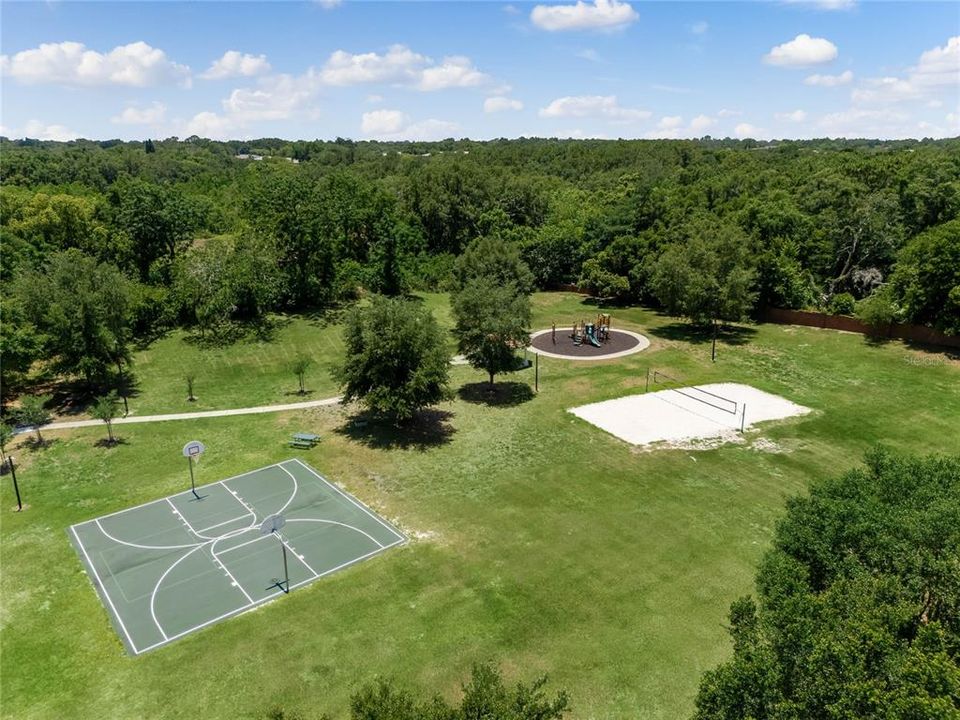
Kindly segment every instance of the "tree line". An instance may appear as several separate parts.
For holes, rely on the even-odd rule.
[[[903,142],[571,141],[524,139],[514,141],[415,143],[249,141],[221,143],[189,137],[140,143],[79,141],[67,143],[0,140],[0,220],[4,243],[2,347],[4,399],[15,393],[35,359],[50,359],[58,371],[93,383],[123,371],[132,342],[180,324],[214,340],[239,325],[258,325],[274,311],[321,307],[352,300],[364,291],[394,296],[413,290],[458,290],[457,262],[472,242],[495,239],[512,247],[529,269],[528,289],[577,283],[609,302],[647,303],[701,323],[738,319],[766,306],[855,312],[876,324],[897,320],[924,323],[955,334],[960,327],[960,141]],[[272,156],[260,161],[237,159],[243,152]]]

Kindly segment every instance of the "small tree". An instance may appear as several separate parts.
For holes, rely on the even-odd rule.
[[[856,317],[866,324],[875,332],[881,332],[887,330],[896,319],[898,309],[891,299],[889,293],[882,289],[857,303],[855,311]]]
[[[547,676],[541,676],[529,684],[521,682],[511,687],[506,685],[500,672],[496,667],[486,664],[474,665],[470,680],[462,685],[462,696],[457,706],[450,706],[448,702],[439,696],[420,699],[413,693],[384,679],[364,686],[351,696],[350,720],[421,720],[428,718],[453,720],[457,719],[480,718],[487,720],[561,720],[570,709],[569,697],[563,689],[551,698],[546,691]]]
[[[346,351],[345,363],[333,370],[334,378],[345,388],[344,397],[345,401],[360,400],[373,412],[391,417],[397,422],[409,420],[418,410],[448,398],[449,358],[444,337],[430,312],[407,300],[377,296],[366,308],[356,308],[348,315],[344,332]]]
[[[453,312],[456,320],[455,333],[459,342],[459,348],[473,367],[486,371],[492,387],[495,375],[515,367],[515,350],[529,344],[530,300],[527,294],[517,294],[515,287],[511,285],[504,286],[489,278],[472,279],[453,299]]]
[[[112,432],[112,423],[119,413],[118,403],[119,401],[116,391],[111,391],[110,393],[99,398],[94,405],[92,409],[92,413],[94,417],[101,420],[105,423],[108,434],[108,443],[112,445],[116,442]]]
[[[312,359],[303,354],[299,354],[295,359],[293,363],[292,368],[298,379],[299,385],[299,394],[303,396],[306,392],[304,382],[304,376],[306,371],[312,364]]]
[[[32,426],[35,428],[38,443],[43,444],[43,439],[41,433],[41,427],[50,423],[52,419],[52,414],[46,409],[46,405],[53,397],[48,394],[47,395],[31,396],[27,396],[22,399],[20,408],[18,414],[19,419],[22,424]]]
[[[6,463],[6,446],[12,439],[14,435],[13,429],[6,421],[0,421],[0,464]]]
[[[196,400],[194,393],[194,383],[196,376],[193,371],[189,371],[184,375],[184,379],[187,383],[188,395],[187,400],[191,402]]]

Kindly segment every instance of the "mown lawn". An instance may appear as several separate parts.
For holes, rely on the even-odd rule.
[[[344,717],[350,692],[380,674],[426,690],[454,694],[473,661],[493,658],[512,679],[548,672],[553,685],[569,689],[576,718],[683,718],[691,713],[699,675],[730,653],[724,627],[728,603],[751,590],[753,572],[787,496],[803,491],[812,478],[848,469],[876,441],[904,450],[960,453],[960,365],[947,356],[894,344],[874,346],[858,335],[774,325],[746,328],[720,345],[717,364],[710,363],[710,344],[670,319],[635,308],[613,311],[614,325],[646,332],[654,343],[647,352],[602,364],[541,360],[541,392],[535,396],[508,385],[492,405],[476,384],[484,377],[468,368],[454,368],[454,386],[461,392],[412,433],[351,426],[343,409],[121,427],[124,444],[111,449],[96,446],[101,429],[60,433],[46,450],[17,450],[27,513],[10,513],[14,501],[8,477],[2,481],[2,626],[0,674],[4,718],[92,717],[263,718],[275,705],[308,716]],[[179,490],[189,481],[178,448],[194,436],[208,444],[198,480],[205,483],[292,456],[283,439],[299,429],[317,430],[325,440],[300,456],[395,522],[413,538],[410,545],[312,584],[298,593],[134,659],[126,656],[67,538],[68,525]],[[750,432],[745,443],[707,451],[638,451],[564,412],[574,405],[641,391],[648,365],[696,382],[728,380],[748,383],[813,408],[812,414]],[[196,393],[216,407],[284,401],[294,378],[264,360],[253,377],[227,360]],[[182,390],[154,400],[180,353],[169,337],[148,350],[154,364],[140,362],[143,407],[156,412],[182,402]],[[570,294],[536,295],[536,328],[569,323],[597,312]],[[324,358],[335,358],[340,335],[297,318],[260,353],[281,359],[318,333],[331,339]],[[529,369],[503,381],[533,383]],[[319,376],[310,385],[320,397],[324,391]],[[440,309],[442,295],[425,300]]]

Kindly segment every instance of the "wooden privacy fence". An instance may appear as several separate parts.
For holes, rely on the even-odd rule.
[[[848,331],[884,338],[899,339],[933,345],[960,348],[960,336],[948,335],[926,326],[898,323],[892,323],[885,327],[875,328],[853,317],[838,315],[831,315],[823,313],[775,308],[767,308],[759,313],[758,319],[762,322],[808,326]]]

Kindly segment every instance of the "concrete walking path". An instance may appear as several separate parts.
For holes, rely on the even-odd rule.
[[[220,410],[216,410],[136,416],[119,417],[113,421],[114,425],[155,422],[174,420],[184,420],[290,411],[317,407],[337,405],[342,401],[340,396],[323,399],[283,404]],[[103,422],[97,419],[56,422],[42,426],[42,431],[102,426]],[[32,427],[17,428],[17,434],[34,431]]]

